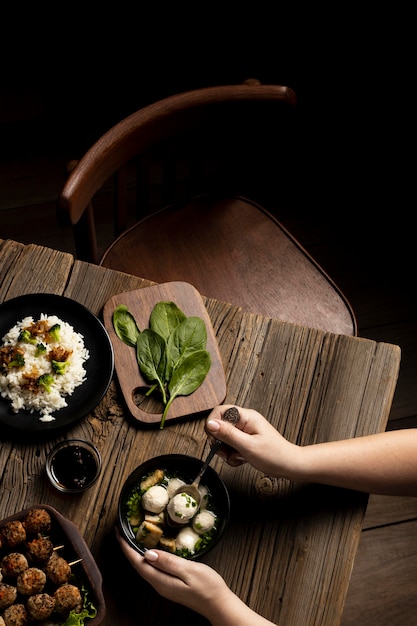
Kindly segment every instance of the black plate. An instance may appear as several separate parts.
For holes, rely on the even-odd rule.
[[[168,454],[149,459],[136,468],[129,476],[124,484],[119,498],[118,511],[119,523],[123,536],[136,551],[143,555],[144,551],[143,547],[136,542],[130,525],[127,518],[127,500],[132,491],[145,475],[154,470],[161,468],[174,474],[176,473],[189,484],[195,479],[203,464],[203,460],[186,455],[176,454]],[[209,546],[193,555],[187,558],[194,560],[199,558],[217,545],[228,524],[230,512],[230,500],[227,488],[221,478],[213,468],[208,466],[201,480],[201,484],[207,486],[211,494],[214,508],[220,520],[217,532]]]
[[[32,413],[23,409],[17,413],[12,412],[10,401],[0,397],[0,423],[12,428],[27,432],[38,432],[55,430],[76,422],[92,411],[100,402],[107,390],[112,379],[114,367],[114,358],[112,345],[106,329],[99,319],[81,304],[71,299],[53,294],[27,294],[7,301],[0,305],[0,340],[17,323],[27,316],[32,316],[35,320],[39,318],[41,314],[50,315],[55,315],[72,326],[76,332],[80,333],[84,339],[84,344],[90,355],[84,365],[86,372],[86,379],[72,394],[66,398],[68,406],[58,410],[53,413],[55,420],[48,422],[40,422],[40,414],[36,411]]]

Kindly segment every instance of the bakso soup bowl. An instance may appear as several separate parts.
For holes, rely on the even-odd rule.
[[[228,523],[230,511],[230,501],[227,488],[215,470],[209,466],[201,478],[199,489],[202,495],[200,505],[196,507],[184,498],[184,507],[177,515],[182,518],[180,523],[173,522],[167,510],[170,501],[175,505],[173,494],[182,483],[191,484],[204,464],[201,459],[179,454],[170,454],[151,458],[136,468],[127,479],[121,491],[118,510],[120,528],[127,542],[142,555],[148,549],[163,549],[188,559],[197,559],[217,545]]]

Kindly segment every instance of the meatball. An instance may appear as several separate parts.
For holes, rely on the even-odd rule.
[[[51,518],[48,512],[44,509],[39,509],[35,508],[29,510],[26,515],[23,521],[23,524],[28,534],[32,534],[45,533],[49,532],[51,525]]]
[[[40,594],[35,594],[29,597],[26,604],[27,611],[31,618],[38,621],[43,620],[49,617],[53,612],[55,608],[55,599],[47,593],[38,593]]]
[[[41,593],[46,582],[46,575],[44,571],[36,567],[32,567],[27,569],[18,576],[16,583],[17,589],[20,594],[25,595],[31,595]]]
[[[31,540],[26,543],[26,553],[29,558],[32,562],[40,564],[45,562],[49,559],[53,552],[54,548],[53,544],[48,538],[44,537],[39,537]]]
[[[167,505],[169,500],[169,496],[167,490],[163,486],[159,485],[154,485],[145,492],[142,497],[142,505],[145,510],[154,513],[159,513],[163,511]]]
[[[60,585],[68,582],[71,575],[71,568],[68,562],[64,558],[54,552],[47,562],[44,569],[47,576],[50,581],[56,585]]]
[[[196,500],[186,493],[182,492],[174,496],[169,503],[167,509],[169,515],[172,520],[180,524],[185,524],[194,516],[197,511],[197,504]]]
[[[3,526],[1,530],[1,534],[2,540],[5,546],[9,548],[13,548],[26,540],[26,531],[22,523],[18,520],[13,520],[8,522]]]
[[[185,550],[194,555],[196,543],[200,538],[199,534],[195,532],[192,528],[188,527],[181,529],[176,538],[176,550]]]
[[[215,527],[216,517],[214,513],[206,509],[201,511],[197,514],[193,520],[193,528],[197,533],[202,534],[211,530]]]
[[[82,598],[80,590],[76,586],[66,583],[57,588],[53,595],[55,602],[55,609],[58,614],[66,614],[73,610],[78,608],[81,609],[82,605]]]
[[[3,616],[4,621],[6,626],[26,626],[29,622],[29,617],[26,609],[23,604],[13,604],[4,611]]]
[[[17,589],[12,585],[1,582],[0,585],[0,611],[6,608],[14,603],[17,597]]]
[[[171,498],[178,489],[185,484],[185,481],[181,479],[177,478],[172,478],[168,481],[167,488],[168,494],[170,498]]]
[[[28,562],[26,558],[22,553],[16,552],[11,552],[3,557],[1,562],[1,566],[2,572],[5,577],[15,578],[25,570],[28,568]]]

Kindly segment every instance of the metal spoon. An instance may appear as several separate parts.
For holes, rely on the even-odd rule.
[[[186,494],[191,497],[196,501],[195,512],[197,513],[201,498],[201,494],[198,488],[200,481],[213,457],[219,449],[223,442],[216,440],[209,453],[198,474],[192,483],[183,485],[176,490],[171,497],[171,501],[177,494]],[[237,407],[232,407],[227,409],[222,417],[222,419],[236,425],[240,418],[240,417]],[[181,524],[181,521],[176,516],[175,520],[171,515],[168,508],[167,510],[169,523],[175,523],[175,525]],[[189,520],[184,520],[184,524]]]

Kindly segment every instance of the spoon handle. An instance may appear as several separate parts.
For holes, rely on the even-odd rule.
[[[227,421],[235,425],[237,424],[240,418],[240,416],[239,412],[237,408],[233,406],[226,410],[222,417],[222,420]],[[215,443],[216,447],[216,452],[218,449],[222,442],[218,441],[217,439]]]
[[[199,473],[197,477],[196,476],[196,481],[199,481],[216,453],[219,449],[223,442],[217,439],[211,448],[210,452],[201,468]],[[239,412],[236,407],[231,407],[227,409],[221,419],[227,421],[236,425],[240,418]]]
[[[210,452],[207,457],[198,474],[194,482],[194,483],[198,483],[203,475],[212,459],[220,447],[222,443],[220,440],[216,440],[216,441],[211,448]]]

